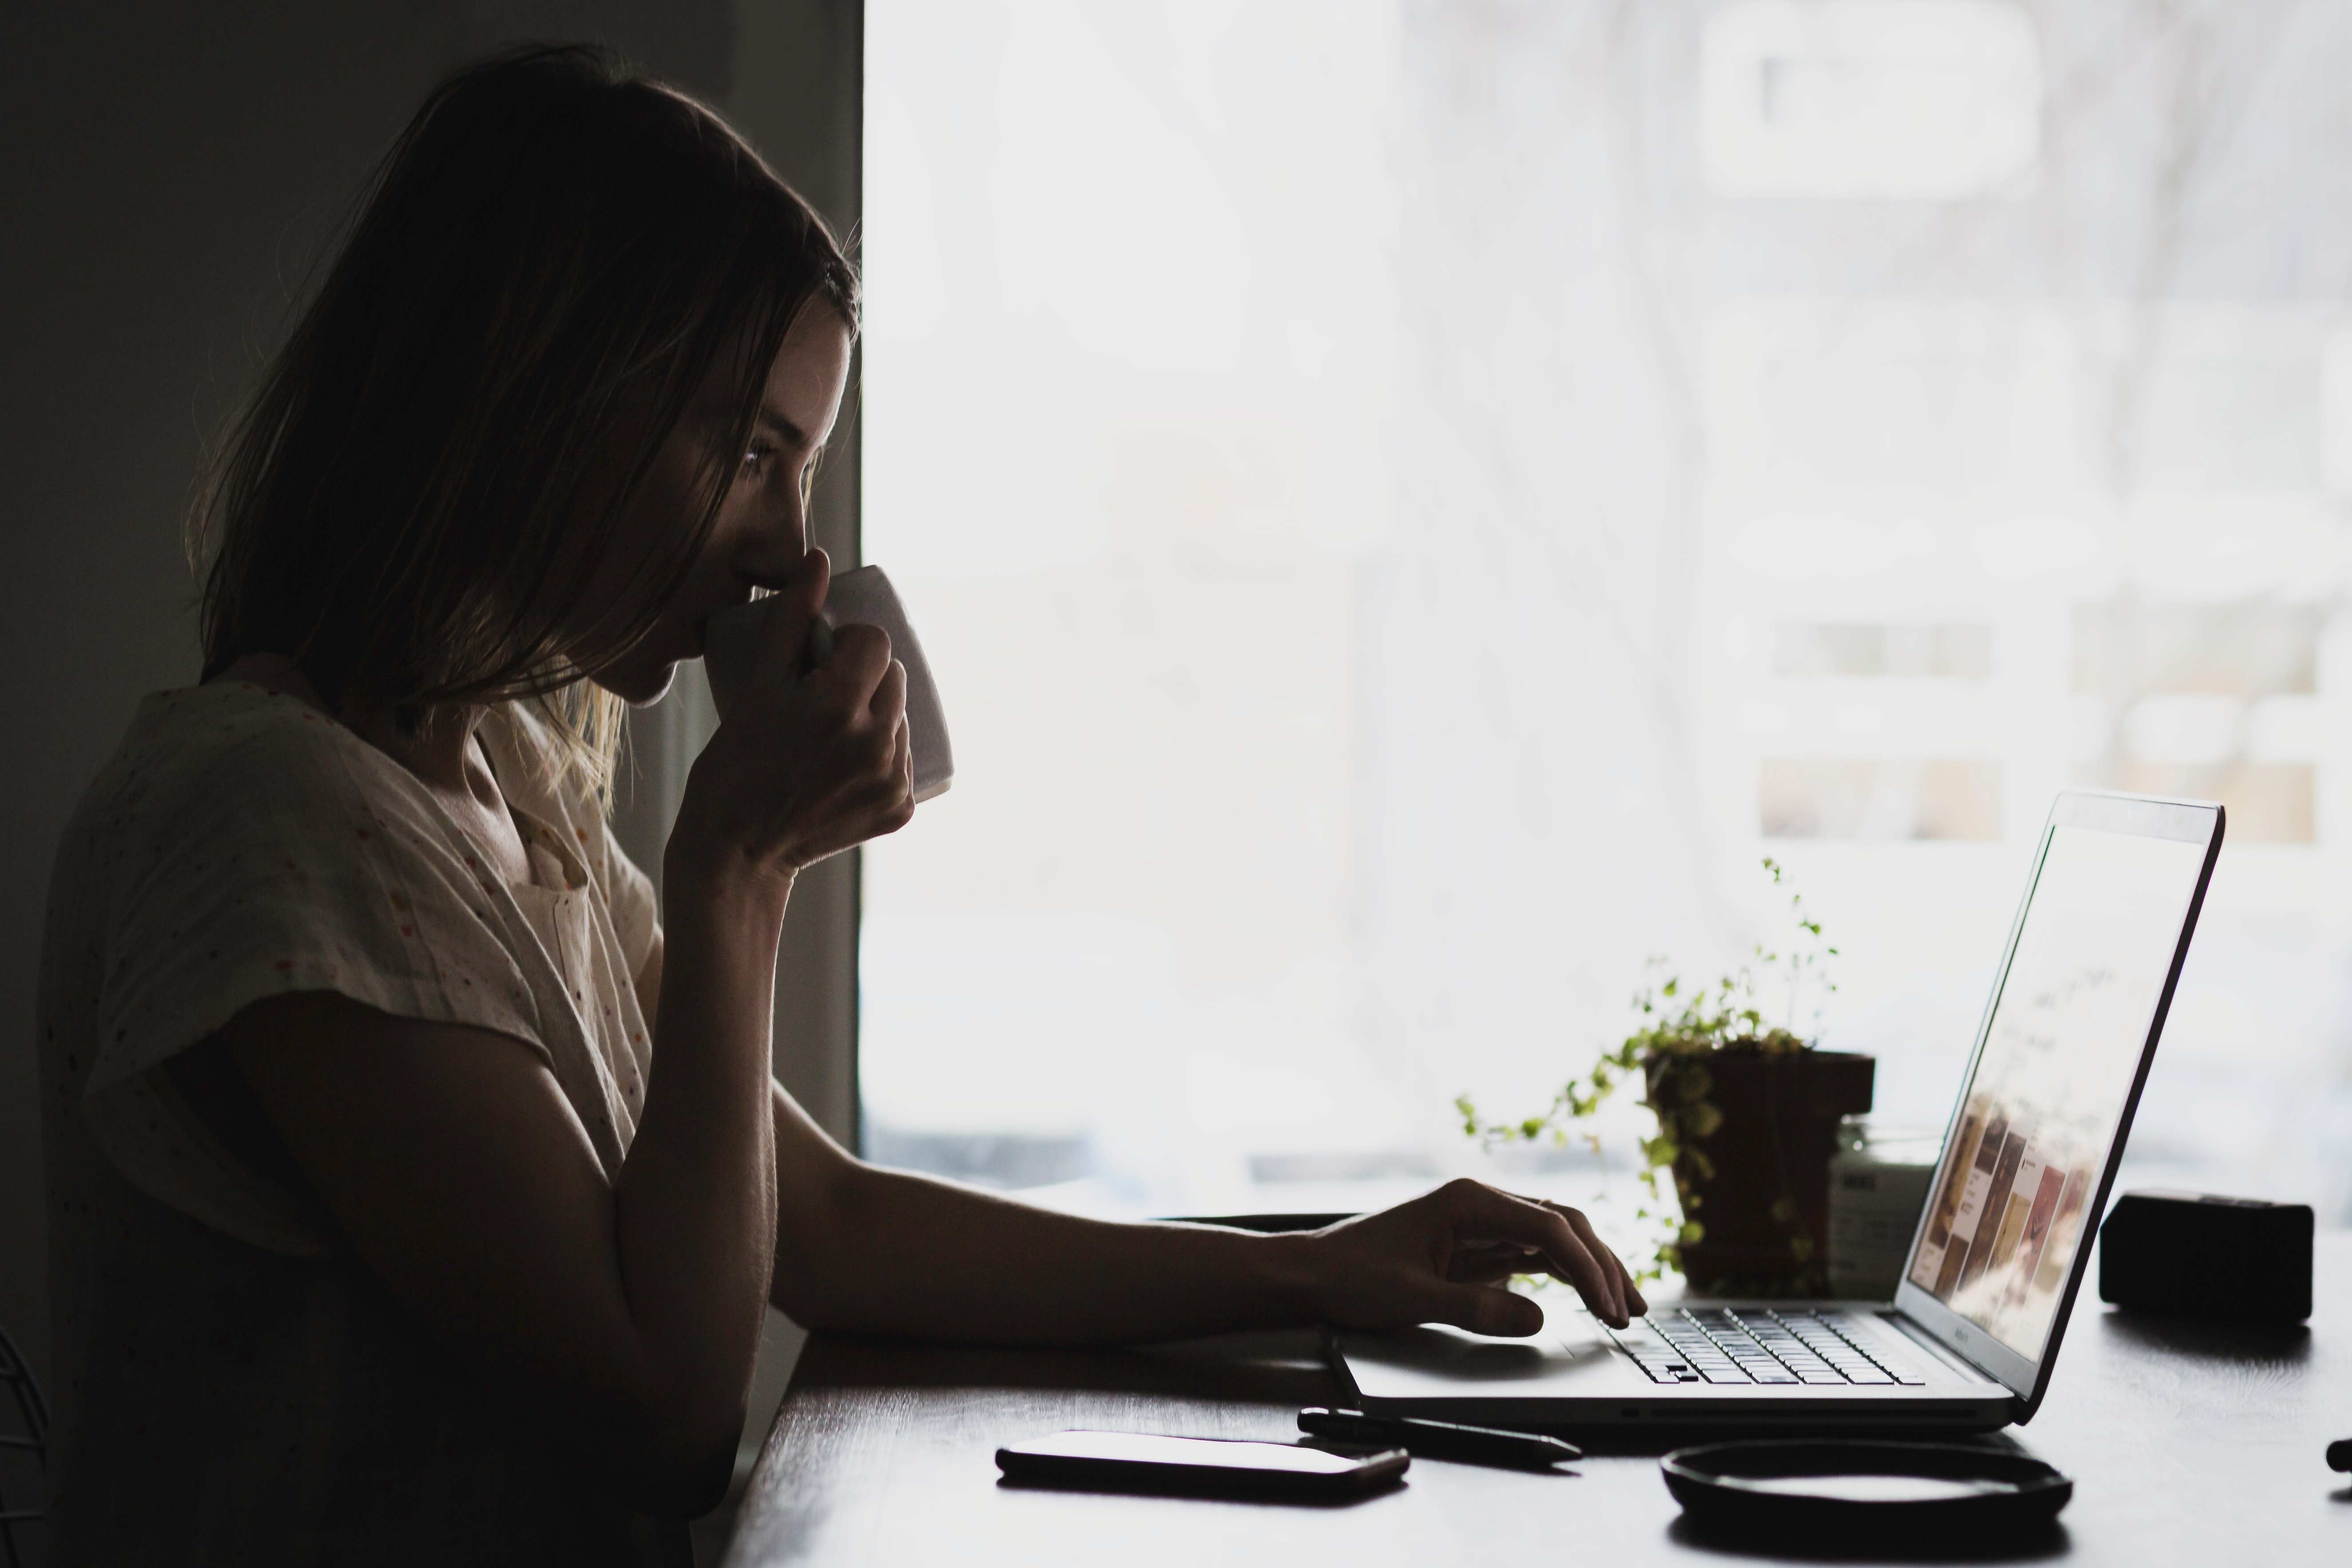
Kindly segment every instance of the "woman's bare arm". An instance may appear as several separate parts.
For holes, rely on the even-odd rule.
[[[1140,1342],[1242,1326],[1325,1321],[1375,1328],[1439,1321],[1488,1333],[1533,1333],[1542,1319],[1532,1304],[1496,1287],[1513,1272],[1550,1272],[1574,1285],[1601,1315],[1617,1322],[1647,1308],[1625,1268],[1577,1211],[1458,1181],[1405,1205],[1317,1234],[1272,1237],[1203,1226],[1111,1224],[1060,1214],[915,1173],[874,1166],[850,1157],[777,1085],[773,1086],[779,1226],[772,1302],[804,1327],[997,1342],[1072,1345]],[[658,1008],[667,942],[660,932],[638,980],[642,1006]]]
[[[870,1165],[848,1156],[778,1085],[773,1086],[779,1229],[772,1302],[805,1327],[1005,1342],[1076,1344],[1132,1342],[1247,1325],[1328,1321],[1374,1327],[1440,1321],[1493,1334],[1534,1332],[1541,1314],[1496,1286],[1512,1272],[1554,1272],[1612,1322],[1647,1309],[1629,1273],[1576,1211],[1460,1181],[1409,1204],[1319,1234],[1269,1237],[1212,1226],[1111,1224],[1066,1215],[924,1176]],[[659,1007],[667,942],[660,931],[637,983],[646,1009]]]
[[[696,1514],[723,1491],[742,1417],[779,1230],[769,1042],[776,943],[796,867],[905,823],[912,810],[901,671],[873,628],[845,627],[824,670],[802,672],[795,653],[824,584],[822,557],[802,584],[803,615],[772,629],[759,675],[697,764],[664,863],[669,939],[644,1110],[617,1177],[608,1179],[574,1110],[531,1046],[488,1031],[391,1017],[334,994],[289,995],[249,1007],[223,1032],[230,1054],[278,1132],[363,1258],[417,1319],[485,1380],[509,1389],[574,1444],[618,1496],[649,1512]]]
[[[1112,1223],[1064,1215],[928,1177],[869,1165],[843,1152],[779,1087],[774,1091],[780,1216],[773,1303],[804,1327],[991,1342],[1068,1345],[1137,1342],[1241,1327],[1320,1322],[1389,1328],[1439,1321],[1490,1334],[1532,1334],[1543,1321],[1535,1304],[1501,1288],[1510,1273],[1550,1272],[1572,1284],[1601,1317],[1618,1324],[1646,1308],[1627,1272],[1577,1212],[1459,1180],[1412,1202],[1318,1232],[1269,1236],[1205,1226]]]
[[[292,994],[248,1008],[226,1031],[230,1054],[289,1148],[365,1261],[418,1321],[486,1381],[508,1390],[572,1440],[615,1492],[646,1512],[698,1514],[724,1489],[743,1413],[773,1251],[772,1131],[741,1109],[762,1102],[775,931],[781,923],[784,888],[754,884],[673,891],[673,920],[707,923],[754,940],[696,943],[660,1033],[642,1121],[617,1181],[608,1181],[579,1118],[533,1047],[489,1031],[392,1017],[333,994]]]

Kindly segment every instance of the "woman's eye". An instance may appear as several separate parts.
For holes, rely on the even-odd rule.
[[[756,474],[763,471],[775,454],[775,448],[768,446],[753,446],[743,454],[741,464],[743,470],[748,473]]]

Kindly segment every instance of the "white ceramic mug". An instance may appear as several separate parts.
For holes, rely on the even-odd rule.
[[[947,790],[953,780],[952,752],[940,697],[920,646],[892,584],[880,567],[867,564],[834,576],[809,640],[810,663],[820,666],[830,658],[833,627],[855,624],[877,626],[889,638],[892,656],[902,663],[907,672],[906,701],[915,801],[920,804]],[[735,693],[748,677],[764,616],[782,613],[781,596],[771,596],[711,616],[706,631],[705,663],[712,695],[722,720]]]

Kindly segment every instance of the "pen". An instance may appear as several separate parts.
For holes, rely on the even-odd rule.
[[[1539,1435],[1459,1425],[1418,1418],[1309,1407],[1298,1413],[1299,1430],[1316,1436],[1345,1441],[1402,1446],[1414,1456],[1526,1467],[1541,1466],[1582,1458],[1582,1449],[1563,1440]]]

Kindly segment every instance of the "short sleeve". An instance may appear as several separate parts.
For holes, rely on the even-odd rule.
[[[97,1048],[82,1106],[92,1137],[135,1185],[220,1229],[276,1250],[317,1255],[340,1245],[316,1201],[278,1189],[226,1155],[179,1103],[162,1068],[175,1054],[209,1037],[253,1002],[293,992],[333,992],[393,1016],[492,1029],[541,1050],[537,1004],[510,952],[499,883],[419,784],[362,740],[309,710],[278,702],[243,719],[244,729],[133,759],[105,831],[113,849],[97,870],[107,880],[101,978],[94,1009]]]

